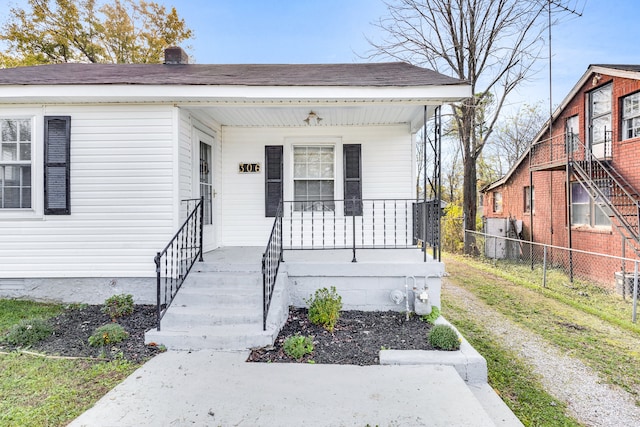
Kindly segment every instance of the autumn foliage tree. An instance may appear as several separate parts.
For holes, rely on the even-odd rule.
[[[8,66],[71,62],[92,63],[160,63],[163,59],[163,52],[166,47],[179,44],[192,37],[192,32],[174,8],[169,9],[154,2],[142,0],[115,0],[99,2],[95,0],[28,0],[28,8],[10,8],[9,19],[3,24],[0,38],[7,47],[0,55],[0,66]]]

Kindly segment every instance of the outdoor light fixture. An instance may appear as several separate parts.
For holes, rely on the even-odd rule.
[[[317,125],[323,120],[322,118],[318,116],[318,114],[313,111],[310,111],[306,119],[302,120],[308,125]]]
[[[600,81],[602,77],[600,74],[595,74],[592,80],[592,86],[596,86]]]

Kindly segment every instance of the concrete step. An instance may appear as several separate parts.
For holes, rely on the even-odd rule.
[[[261,261],[257,262],[235,263],[222,262],[220,263],[212,262],[197,262],[193,265],[192,272],[228,272],[251,273],[261,273]]]
[[[201,306],[171,306],[162,319],[162,324],[170,328],[192,328],[200,326],[228,325],[251,324],[262,323],[262,304],[239,307],[217,308],[214,309]]]
[[[192,288],[209,288],[214,287],[217,289],[248,289],[262,288],[262,275],[257,273],[225,272],[191,272],[184,283]]]
[[[162,331],[149,331],[146,335],[146,341],[162,344],[171,349],[186,350],[212,349],[223,350],[239,350],[272,344],[277,335],[277,331],[262,332],[262,275],[258,272],[236,265],[228,269],[218,264],[198,263],[191,272],[161,321]]]
[[[496,393],[494,389],[487,383],[477,383],[473,384],[467,383],[468,388],[469,388],[478,402],[487,414],[494,422],[496,427],[523,427],[522,423],[515,415],[506,404]]]
[[[257,324],[245,325],[201,326],[190,328],[173,328],[162,326],[161,331],[151,330],[145,334],[145,342],[148,344],[152,342],[172,350],[202,350],[206,349],[215,350],[243,350],[270,345],[275,341],[278,331],[274,329],[263,331],[261,322]]]
[[[212,309],[221,308],[236,307],[240,308],[250,306],[261,306],[263,298],[262,292],[262,288],[247,290],[238,290],[218,289],[214,287],[205,289],[195,289],[189,286],[184,286],[178,293],[175,298],[172,306],[206,307]]]

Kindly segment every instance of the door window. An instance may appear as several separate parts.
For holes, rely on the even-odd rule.
[[[208,225],[212,224],[212,211],[213,189],[212,172],[211,168],[212,162],[212,151],[210,145],[200,141],[200,194],[203,198],[204,208],[203,224]]]
[[[591,145],[592,147],[602,143],[606,146],[597,150],[593,149],[594,155],[600,152],[603,154],[610,154],[610,146],[607,147],[607,143],[611,141],[611,84],[610,84],[592,91],[589,95],[589,118]]]

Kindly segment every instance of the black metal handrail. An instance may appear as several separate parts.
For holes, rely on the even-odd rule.
[[[640,234],[640,203],[635,195],[629,190],[633,187],[621,176],[612,172],[612,166],[604,163],[596,156],[576,137],[575,139],[578,146],[584,153],[584,160],[575,160],[572,152],[570,158],[574,173],[584,184],[589,186],[589,194],[597,196],[594,201],[598,201],[606,204],[621,225],[633,239],[637,241]],[[602,179],[611,187],[604,191],[596,183]]]
[[[424,202],[413,199],[352,199],[350,200],[329,200],[285,201],[283,205],[283,230],[285,249],[303,250],[348,249],[352,250],[355,263],[357,249],[415,249],[418,242],[427,242],[433,246],[439,244],[439,231],[440,209],[439,202],[427,201],[428,210],[423,209]],[[436,208],[431,208],[432,203]]]
[[[263,330],[266,330],[267,318],[274,289],[280,264],[283,260],[282,218],[282,204],[280,204],[277,211],[274,222],[266,248],[262,258],[263,292]]]
[[[163,250],[157,253],[154,259],[156,266],[157,294],[157,330],[160,331],[161,320],[190,271],[196,260],[203,262],[203,221],[204,199],[182,200],[187,203],[187,218],[183,224]],[[193,209],[190,204],[194,204]]]

